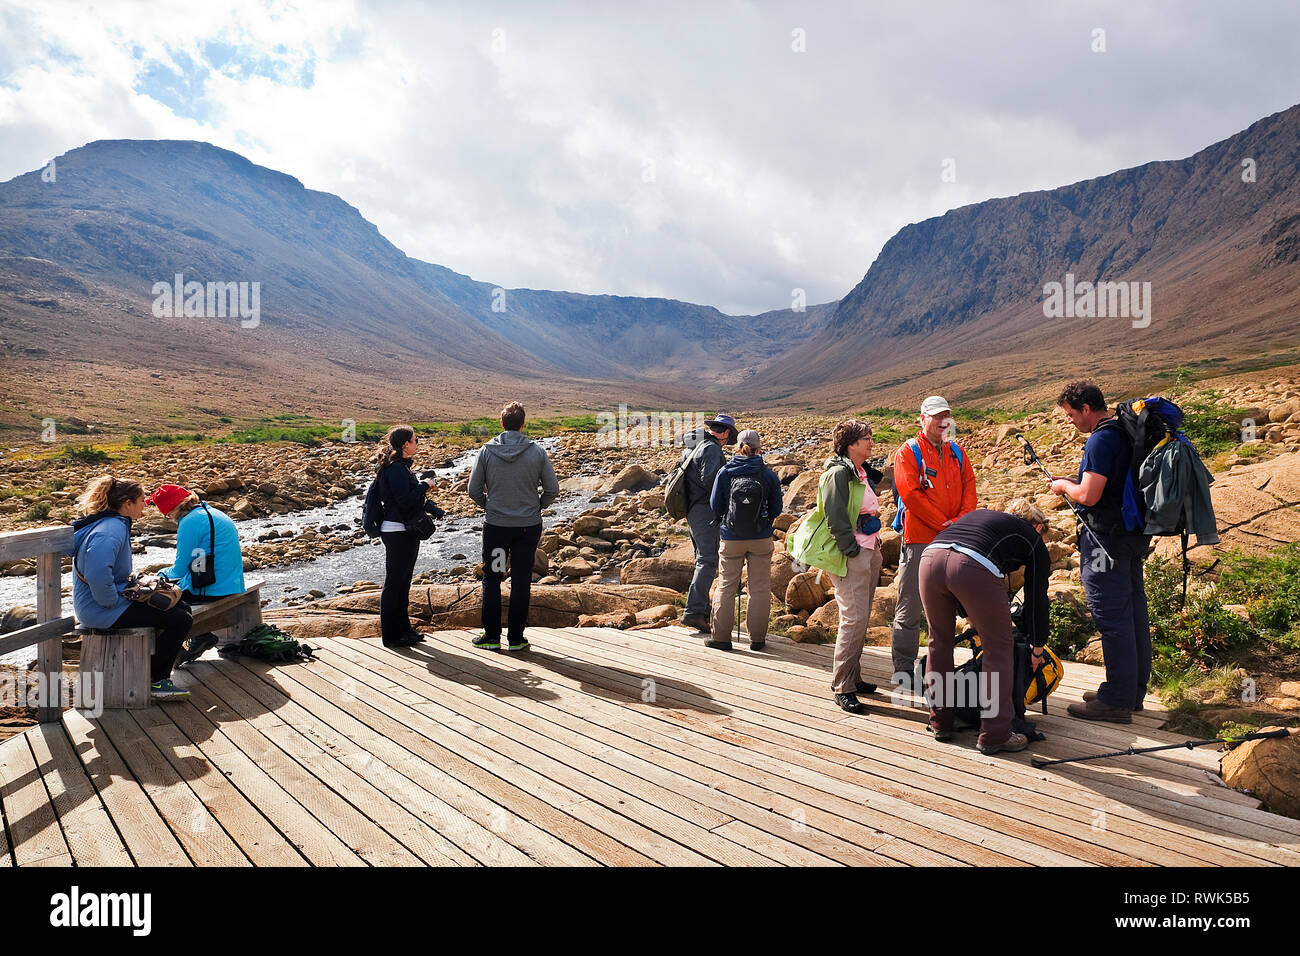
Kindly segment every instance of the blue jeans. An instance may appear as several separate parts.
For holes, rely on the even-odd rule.
[[[711,608],[709,592],[716,575],[719,561],[719,527],[711,507],[705,502],[699,502],[690,508],[687,516],[695,557],[694,570],[686,601],[685,614],[709,616]]]
[[[1079,542],[1083,586],[1089,611],[1101,636],[1106,678],[1097,691],[1098,699],[1106,707],[1132,709],[1145,697],[1151,673],[1152,649],[1143,573],[1144,562],[1150,540],[1149,536],[1126,534],[1101,534],[1101,543],[1114,561],[1109,561],[1098,549],[1092,532],[1081,528]]]

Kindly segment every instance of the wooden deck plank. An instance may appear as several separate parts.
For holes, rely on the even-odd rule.
[[[0,801],[14,845],[13,851],[16,864],[22,866],[72,866],[73,860],[25,732],[0,744]]]
[[[143,788],[193,863],[200,866],[250,866],[250,862],[172,765],[130,715],[129,710],[106,710],[97,723],[108,735],[129,769]]]
[[[270,821],[277,831],[313,865],[359,867],[367,863],[334,833],[330,821],[318,819],[309,807],[305,807],[255,760],[245,753],[191,701],[166,706],[165,714],[184,736],[193,743],[208,762],[222,773]]]
[[[259,662],[240,659],[238,664],[249,674],[246,681],[234,675],[249,692],[259,696],[256,684],[266,688],[258,698],[294,720],[306,713],[318,719],[307,722],[311,735],[327,748],[354,744],[376,759],[372,762],[358,761],[368,773],[374,768],[376,779],[393,792],[400,794],[436,828],[481,863],[493,865],[526,865],[534,862],[551,865],[592,865],[595,861],[520,817],[515,817],[439,767],[380,734],[304,686],[281,678],[284,671]],[[508,831],[515,843],[492,831],[491,825],[508,816],[510,820]]]
[[[373,730],[399,743],[411,752],[421,754],[468,785],[500,809],[493,811],[493,830],[514,841],[517,835],[511,824],[518,817],[542,829],[598,861],[615,865],[646,865],[655,862],[650,857],[581,820],[575,820],[564,812],[564,807],[551,804],[538,791],[528,773],[516,773],[499,761],[478,762],[460,749],[463,738],[438,733],[436,727],[425,725],[423,714],[404,715],[402,721],[393,716],[397,709],[389,706],[388,699],[349,679],[336,684],[321,678],[312,667],[277,673],[277,679],[295,681],[336,705],[346,705],[350,714]],[[481,759],[481,752],[475,747],[468,752]]]
[[[386,793],[374,785],[342,758],[361,756],[361,748],[349,747],[346,752],[330,753],[293,727],[226,676],[223,670],[243,670],[232,665],[218,666],[204,663],[193,665],[194,671],[208,690],[221,698],[226,705],[269,738],[307,770],[328,785],[424,863],[433,866],[465,865],[474,861]]]
[[[87,719],[75,710],[65,710],[62,717],[70,744],[82,763],[88,776],[120,835],[136,866],[190,866],[191,861],[147,794],[116,750],[108,734],[94,721]]]
[[[305,808],[328,825],[329,830],[364,861],[372,865],[418,866],[419,858],[353,806],[327,782],[318,778],[287,754],[271,739],[249,724],[227,706],[205,683],[196,679],[190,686],[192,704],[234,744]]]
[[[657,731],[652,707],[632,697],[624,708],[608,707],[618,723],[628,726],[636,724],[640,732],[629,731],[628,736],[614,735],[602,738],[614,755],[641,746],[639,739],[653,739]],[[1175,865],[1196,865],[1202,861],[1134,840],[1128,841],[1122,833],[1119,838],[1131,855],[1127,857],[1106,847],[1079,847],[1097,857],[1095,861],[1114,865],[1127,862],[1131,859]],[[990,809],[1017,816],[1042,811],[1041,801],[1022,805],[994,797],[990,805],[987,791],[970,788],[968,781],[959,780],[945,791],[960,803],[975,805],[960,812],[986,814]],[[609,723],[597,710],[583,708],[582,717],[565,721],[560,700],[545,706],[559,727],[573,733],[598,733],[598,727]],[[689,752],[698,752],[700,761],[717,767],[720,756],[715,752],[708,752],[678,738],[675,744],[674,753],[659,749],[646,759],[665,765],[674,762],[676,754],[684,755]],[[1070,835],[1086,842],[1095,842],[1098,833],[1089,825],[1073,825],[1071,821],[1065,821],[1059,825]],[[844,754],[836,766],[826,772],[836,772],[846,779],[855,779],[846,769],[859,759],[853,754]],[[536,684],[536,680],[520,681],[516,686],[492,685],[481,676],[479,682],[500,687],[502,693],[527,694],[529,684]],[[806,741],[788,739],[781,742],[787,754],[813,749]],[[925,786],[926,780],[920,773],[903,773],[899,782],[912,786]],[[550,680],[557,684],[567,684],[576,688],[577,684],[552,670]],[[439,649],[455,650],[442,635],[435,635],[428,640],[440,642],[436,645]],[[598,699],[586,694],[572,694],[573,703]],[[430,658],[430,671],[440,668],[440,661]],[[784,816],[782,829],[789,833],[791,820]],[[502,675],[502,681],[511,681],[514,672]],[[633,716],[624,719],[624,711],[631,711]],[[1025,829],[1026,836],[1037,831]],[[1028,828],[1033,824],[1019,824],[1013,824]],[[490,673],[484,666],[483,673]]]
[[[743,698],[718,691],[718,701],[696,697],[688,700],[691,706],[717,710],[733,700],[741,702],[754,709],[749,719],[776,730],[788,729],[791,721],[798,726],[806,728],[821,742],[837,743],[836,739],[815,728],[820,727],[833,728],[833,735],[857,735],[867,739],[877,722],[882,720],[901,725],[908,724],[913,728],[912,737],[932,745],[932,738],[919,732],[919,719],[908,720],[892,714],[893,708],[880,708],[880,712],[873,712],[869,721],[853,717],[829,722],[799,711],[785,711],[757,702],[755,693],[747,693]],[[1189,807],[1188,814],[1196,823],[1218,825],[1220,831],[1224,825],[1218,818],[1218,813],[1239,814],[1245,809],[1217,803],[1199,797],[1195,802],[1214,808],[1207,814],[1204,806]],[[972,751],[979,760],[991,765],[1006,768],[1005,772],[1031,774],[1037,779],[1042,777],[1048,771],[1033,771],[1027,765],[1027,760],[1009,759],[1005,757],[985,758]],[[557,633],[557,641],[567,648],[580,649],[584,658],[599,659],[604,652],[594,644],[582,640],[580,635],[569,637]],[[1243,841],[1236,848],[1253,855],[1260,855],[1281,862],[1291,862],[1290,851],[1264,850],[1247,841]],[[676,662],[659,661],[660,672],[685,681],[698,678],[692,671],[678,669]],[[1126,778],[1119,778],[1124,785],[1135,787],[1148,794],[1159,789],[1146,777],[1134,776],[1131,781]],[[1163,790],[1161,796],[1185,799],[1195,791],[1189,784],[1181,794]],[[617,666],[624,659],[617,656],[608,659],[612,666]],[[596,665],[580,661],[575,666],[590,669]],[[1249,809],[1248,813],[1271,817],[1272,815]],[[785,719],[768,716],[769,710]],[[952,745],[934,745],[949,748]],[[635,635],[642,632],[625,632]],[[1115,794],[1122,801],[1124,796]],[[1272,842],[1282,835],[1278,833]],[[1214,835],[1206,839],[1218,839]]]
[[[383,676],[374,669],[368,670],[330,656],[328,665],[338,683],[350,681],[366,685],[358,688],[358,697],[379,694],[386,703],[379,706],[396,707],[406,723],[432,739],[444,739],[487,768],[495,768],[527,782],[528,788],[571,816],[585,821],[662,863],[670,865],[717,865],[718,860],[678,841],[670,833],[681,829],[665,819],[669,833],[661,833],[607,805],[603,800],[616,801],[598,781],[577,772],[534,751],[531,762],[518,762],[505,754],[512,751],[524,755],[518,748],[469,726],[462,731],[425,713],[416,706],[422,702],[420,696],[396,683],[382,691],[371,685]],[[586,787],[600,793],[604,800],[591,799],[586,792]],[[443,716],[463,724],[453,712]],[[313,673],[327,675],[327,668],[319,667]],[[446,738],[448,732],[454,733],[456,738]],[[482,732],[488,742],[479,739]]]
[[[130,866],[131,858],[105,807],[68,740],[62,721],[42,724],[30,729],[26,734],[49,794],[74,863],[79,867]]]
[[[132,718],[165,757],[253,864],[257,866],[307,866],[308,861],[263,815],[217,767],[210,763],[199,748],[156,706],[131,712]]]
[[[622,709],[590,695],[575,693],[554,699],[548,694],[544,696],[533,680],[513,680],[509,673],[498,682],[486,666],[471,659],[466,668],[475,678],[474,686],[491,695],[511,694],[515,705],[546,719],[560,734],[581,735],[604,747],[601,758],[635,772],[648,765],[664,768],[655,778],[682,795],[746,822],[754,830],[769,833],[777,842],[755,846],[763,854],[782,861],[787,855],[782,844],[797,845],[822,858],[822,865],[831,862],[858,865],[884,865],[884,859],[844,839],[830,835],[805,824],[796,828],[796,819],[762,806],[779,798],[777,794],[754,786],[748,800],[732,795],[720,787],[726,776],[657,748],[644,740],[645,735],[625,734],[605,729],[609,725],[623,722]],[[426,658],[429,671],[445,677],[458,672],[441,658]],[[463,695],[473,694],[472,689],[460,688]],[[439,647],[450,649],[450,645],[440,642]],[[799,856],[811,865],[811,857]],[[452,684],[452,690],[457,691],[458,682]]]

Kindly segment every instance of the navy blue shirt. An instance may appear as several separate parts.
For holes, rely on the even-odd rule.
[[[1131,462],[1131,444],[1121,428],[1108,426],[1093,431],[1086,441],[1077,481],[1082,482],[1084,472],[1091,472],[1105,476],[1107,480],[1098,503],[1092,506],[1082,506],[1086,510],[1108,508],[1118,509],[1122,507],[1124,486]]]

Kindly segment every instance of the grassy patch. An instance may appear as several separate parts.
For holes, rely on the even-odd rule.
[[[187,433],[167,434],[137,434],[130,436],[128,443],[130,447],[151,447],[189,442],[195,443],[208,442],[213,440],[200,433]]]
[[[64,447],[59,457],[83,464],[101,464],[111,462],[111,457],[107,452],[92,445],[80,446],[70,445]]]
[[[256,443],[285,441],[308,445],[317,445],[329,441],[343,442],[343,429],[340,423],[292,423],[300,420],[301,416],[281,415],[255,426],[235,431],[228,440],[237,443]],[[482,417],[462,422],[410,422],[411,427],[420,436],[433,436],[490,438],[500,432],[499,419]],[[530,437],[539,438],[567,432],[596,432],[601,425],[593,414],[545,419],[530,419],[524,429]],[[380,441],[392,424],[382,422],[356,422],[354,438],[358,441]]]

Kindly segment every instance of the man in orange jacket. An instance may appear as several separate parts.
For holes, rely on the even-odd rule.
[[[913,674],[918,648],[922,609],[918,572],[922,552],[938,533],[977,506],[975,478],[970,461],[958,444],[943,437],[954,424],[949,403],[940,396],[930,396],[922,403],[918,436],[901,445],[893,457],[893,477],[896,499],[905,509],[898,571],[896,578],[897,601],[891,640],[895,683],[913,690]],[[921,455],[923,468],[918,469],[916,451]]]

